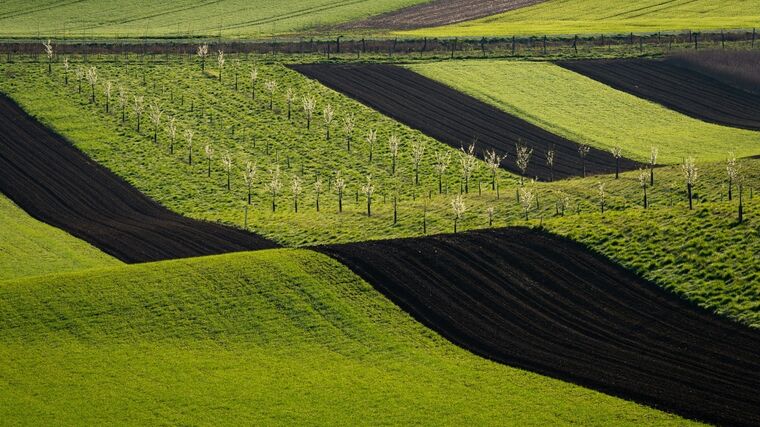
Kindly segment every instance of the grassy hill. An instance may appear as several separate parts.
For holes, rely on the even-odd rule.
[[[149,0],[139,0],[128,3],[111,0],[90,0],[71,2],[7,0],[0,4],[0,37],[28,37],[65,39],[80,38],[103,38],[126,37],[132,38],[155,37],[197,37],[254,38],[300,31],[315,27],[355,20],[418,3],[421,0],[386,0],[376,1],[362,0],[347,2],[324,0],[239,1],[227,0],[208,2],[197,0],[176,0],[157,3]]]
[[[28,276],[100,267],[118,266],[120,262],[86,243],[56,228],[35,220],[0,193],[0,281]]]
[[[571,140],[604,149],[621,146],[625,156],[642,161],[648,161],[651,147],[658,147],[660,160],[664,163],[679,163],[685,156],[693,155],[704,161],[725,160],[728,151],[734,151],[737,156],[759,155],[760,133],[706,123],[673,111],[654,103],[614,89],[601,83],[550,63],[549,62],[482,61],[439,62],[410,66],[414,70],[463,91],[497,107]]]
[[[619,34],[656,32],[663,31],[741,29],[754,28],[760,21],[760,0],[736,0],[716,2],[708,0],[645,0],[633,2],[592,0],[550,0],[534,6],[480,19],[447,26],[398,32],[403,35],[442,37],[448,36],[471,37],[525,35],[568,35],[592,33]]]
[[[487,424],[492,422],[528,424],[685,424],[682,419],[586,389],[493,363],[467,353],[422,327],[343,266],[324,255],[302,250],[274,250],[128,266],[0,283],[0,418],[12,424],[78,424],[82,423],[191,424],[205,423],[300,424],[320,420],[324,424]]]

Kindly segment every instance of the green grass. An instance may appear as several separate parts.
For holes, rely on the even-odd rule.
[[[497,60],[492,61],[468,61],[421,64],[410,66],[414,71],[433,78],[568,139],[604,149],[621,146],[625,156],[643,161],[648,160],[651,146],[658,147],[662,163],[677,163],[690,154],[704,161],[716,161],[725,159],[728,151],[734,151],[737,156],[760,155],[760,133],[705,123],[626,93],[550,63]]]
[[[484,360],[455,346],[423,327],[339,263],[323,255],[303,250],[275,250],[111,268],[0,283],[0,418],[11,424],[288,424],[497,424],[594,424],[598,425],[685,424],[686,420],[573,385]]]
[[[593,0],[550,0],[537,5],[471,21],[439,27],[397,32],[401,35],[441,37],[471,37],[525,35],[564,35],[605,33],[609,34],[642,33],[665,31],[740,29],[755,27],[760,20],[760,0],[736,0],[716,2],[709,0],[644,0],[633,2]]]
[[[216,2],[206,2],[198,0],[176,0],[157,3],[149,0],[139,0],[126,3],[114,0],[90,0],[71,2],[8,0],[0,4],[0,37],[26,37],[66,39],[169,37],[174,38],[195,37],[258,38],[276,34],[285,34],[304,31],[321,26],[355,20],[417,3],[421,0],[355,0],[348,2],[325,0],[306,0],[254,1],[224,0]]]
[[[117,266],[120,262],[82,241],[56,228],[34,219],[0,193],[0,281],[28,276],[99,267]]]

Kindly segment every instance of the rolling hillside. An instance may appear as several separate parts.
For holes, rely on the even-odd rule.
[[[316,252],[298,250],[273,250],[137,265],[0,283],[0,418],[9,423],[43,424],[118,423],[157,424],[238,423],[292,425],[321,420],[329,424],[363,423],[414,424],[487,424],[493,421],[522,424],[684,424],[686,420],[576,386],[487,361],[458,348],[423,327],[339,263]]]

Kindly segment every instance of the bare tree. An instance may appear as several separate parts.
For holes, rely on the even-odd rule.
[[[366,137],[365,136],[365,141],[367,142],[369,149],[369,162],[371,163],[373,159],[373,156],[374,146],[377,140],[377,130],[375,129],[370,129]]]
[[[599,199],[601,214],[604,214],[605,210],[606,202],[606,195],[605,184],[601,182],[598,182],[596,188]]]
[[[728,181],[728,200],[732,202],[733,190],[733,185],[735,182],[738,175],[738,171],[736,158],[733,152],[729,152],[727,162],[726,168]]]
[[[329,142],[330,136],[331,125],[334,119],[335,110],[333,108],[329,103],[323,108],[323,120],[325,125],[326,131],[326,138]]]
[[[144,96],[133,95],[133,109],[135,113],[137,120],[137,132],[140,132],[141,118],[142,114],[144,110]]]
[[[590,146],[589,146],[585,144],[582,144],[578,146],[579,157],[580,156],[582,163],[582,176],[586,178],[586,158],[590,151]]]
[[[339,208],[339,212],[342,213],[342,207],[343,193],[345,189],[346,185],[345,179],[341,176],[341,172],[339,170],[336,175],[335,184],[336,192],[337,190]]]
[[[54,53],[52,42],[49,38],[46,43],[44,42],[42,43],[45,49],[45,51],[48,61],[48,74],[52,73],[52,64]]]
[[[516,145],[516,156],[515,161],[518,168],[521,172],[520,181],[520,185],[523,186],[524,184],[524,180],[533,150],[527,146],[518,142]]]
[[[411,157],[415,172],[415,185],[419,185],[419,170],[421,162],[422,162],[425,150],[425,145],[423,140],[415,140],[412,145]]]
[[[394,134],[389,137],[389,153],[391,157],[392,165],[392,175],[395,175],[396,171],[396,166],[399,148],[400,146],[400,138]]]
[[[307,130],[311,129],[310,128],[310,124],[316,107],[316,99],[312,96],[303,96],[303,107],[307,124]]]
[[[366,183],[362,186],[361,190],[365,195],[367,199],[367,216],[370,217],[371,215],[371,207],[372,195],[374,191],[374,186],[372,183],[371,175],[367,175],[367,179]]]
[[[546,162],[550,169],[550,181],[554,181],[554,165],[555,161],[556,151],[554,144],[552,144],[548,149],[546,153]]]
[[[276,198],[278,194],[282,187],[282,184],[280,178],[280,165],[276,165],[272,168],[270,168],[270,180],[268,184],[267,182],[267,187],[272,197],[272,212],[276,212]]]
[[[449,165],[451,157],[451,153],[448,151],[437,151],[434,156],[435,158],[435,163],[434,167],[438,175],[438,180],[439,194],[442,194],[442,177]]]
[[[616,167],[615,172],[615,179],[619,179],[620,165],[620,160],[622,156],[622,148],[620,147],[614,147],[610,149],[610,151],[615,160]]]
[[[296,98],[295,91],[291,88],[289,87],[286,91],[287,114],[288,121],[289,120],[291,119],[292,103]]]
[[[529,212],[533,209],[535,200],[535,196],[533,192],[528,188],[524,186],[519,188],[519,195],[520,203],[522,207],[526,221],[529,220]]]
[[[255,100],[256,92],[256,86],[258,78],[258,70],[256,66],[253,66],[250,72],[251,94],[252,101],[253,100]]]
[[[128,95],[123,85],[119,85],[118,92],[118,102],[121,109],[121,119],[122,125],[125,121],[125,115],[126,107],[128,103]]]
[[[77,79],[78,85],[78,93],[82,94],[81,93],[81,89],[82,81],[85,75],[85,70],[80,66],[78,66],[75,70],[75,75]]]
[[[189,165],[192,165],[192,155],[193,141],[194,131],[191,129],[186,129],[184,133],[185,138],[187,142],[188,152],[188,161]]]
[[[647,170],[642,167],[639,171],[639,184],[643,191],[643,205],[644,209],[648,208],[647,188],[649,181],[649,175]]]
[[[353,134],[355,126],[355,117],[353,112],[349,112],[343,119],[343,129],[345,133],[346,140],[347,146],[347,151],[350,152],[351,150],[351,145]]]
[[[96,100],[95,95],[95,86],[98,80],[98,76],[96,67],[92,66],[86,71],[86,78],[91,87],[91,103],[95,103]]]
[[[154,127],[154,133],[153,142],[157,145],[157,135],[163,113],[161,109],[160,105],[157,100],[153,100],[155,101],[149,105],[149,118]]]
[[[111,81],[106,81],[104,85],[104,92],[106,103],[105,102],[105,107],[106,113],[110,113],[110,103],[113,85],[112,85]]]
[[[197,47],[197,50],[196,55],[200,58],[202,70],[202,72],[205,71],[205,64],[206,58],[208,55],[209,50],[207,44],[202,44]]]
[[[687,187],[687,193],[689,204],[689,210],[693,209],[692,200],[692,195],[693,187],[696,183],[698,176],[698,169],[694,158],[690,156],[685,159],[682,165],[682,169]]]
[[[650,186],[653,187],[654,185],[654,170],[657,164],[658,150],[658,148],[653,146],[650,151],[650,158],[649,162],[650,174]]]
[[[176,122],[175,116],[171,116],[169,120],[166,130],[170,140],[170,154],[173,154],[174,150],[174,146],[176,138],[177,131]]]
[[[245,169],[243,173],[243,177],[247,188],[247,200],[249,206],[251,203],[252,187],[254,183],[257,170],[257,163],[249,161],[246,164]]]
[[[296,214],[298,211],[298,200],[299,196],[302,192],[303,189],[300,177],[296,175],[292,177],[291,189],[294,199],[294,210]]]
[[[70,67],[70,65],[67,57],[64,57],[63,60],[64,75],[65,83],[66,87],[68,84],[68,75]]]
[[[207,143],[204,147],[204,153],[207,159],[207,177],[211,177],[211,167],[214,150],[210,143]]]
[[[457,233],[458,228],[458,224],[461,219],[466,211],[466,206],[462,194],[456,194],[451,201],[452,208],[454,220],[454,233]]]
[[[314,187],[316,202],[316,209],[318,213],[320,210],[320,196],[323,190],[323,183],[321,179],[322,178],[317,178],[315,182],[314,183]]]
[[[221,159],[222,163],[227,175],[227,190],[230,191],[231,189],[231,173],[233,165],[233,159],[228,151]]]
[[[564,216],[566,208],[569,206],[570,200],[569,196],[565,192],[558,191],[556,194],[556,205],[555,207],[557,215]]]
[[[475,156],[475,144],[471,143],[467,149],[461,146],[458,154],[464,187],[465,193],[469,193],[469,181],[477,166],[477,159]]]
[[[492,206],[490,207],[488,207],[486,211],[488,215],[489,219],[489,228],[493,226],[493,220],[495,212],[495,208]]]
[[[223,67],[224,69],[225,59],[223,50],[218,50],[217,59],[218,66],[219,70],[219,82],[221,83],[222,81]]]
[[[232,63],[234,78],[234,87],[235,91],[238,91],[238,75],[239,67],[240,63],[238,59],[233,59]]]
[[[270,110],[273,110],[273,101],[274,95],[277,89],[277,83],[276,81],[272,79],[273,80],[268,80],[264,83],[264,87],[265,89],[269,94],[270,99],[269,106]]]
[[[497,173],[500,166],[502,162],[506,156],[499,156],[495,150],[488,150],[485,157],[485,161],[492,174],[492,191],[495,191],[497,187]]]

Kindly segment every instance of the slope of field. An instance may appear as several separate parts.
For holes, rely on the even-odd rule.
[[[760,227],[760,197],[749,200],[744,196],[745,223],[737,225],[737,201],[703,203],[690,213],[681,207],[671,208],[630,209],[602,214],[598,212],[545,220],[543,224],[549,231],[568,237],[589,247],[642,277],[676,293],[710,310],[756,328],[760,328],[760,259],[760,234],[756,232]],[[660,191],[655,203],[661,206],[668,203],[667,197]]]
[[[0,193],[0,281],[28,276],[120,265],[118,261],[86,243],[75,238],[60,230],[38,221],[31,217]]]
[[[552,0],[528,8],[511,11],[498,15],[452,25],[401,32],[406,35],[445,37],[450,36],[468,37],[526,35],[569,35],[587,33],[607,33],[614,34],[688,30],[711,30],[753,28],[760,20],[760,0],[734,0],[717,2],[710,0],[640,0],[635,2],[594,0]]]
[[[660,162],[675,163],[690,155],[696,156],[700,161],[723,160],[729,151],[734,151],[737,156],[750,156],[760,153],[760,133],[702,122],[656,104],[617,90],[597,81],[550,63],[536,63],[505,61],[463,61],[414,65],[410,69],[463,91],[558,135],[605,150],[618,146],[623,149],[623,155],[642,161],[647,161],[651,147],[658,147]]]
[[[702,51],[682,51],[666,56],[665,62],[701,73],[711,78],[719,80],[725,84],[756,94],[760,96],[760,52],[753,50],[727,50],[717,49]]]
[[[722,83],[703,74],[659,60],[630,59],[622,60],[563,61],[558,63],[562,67],[589,77],[614,88],[657,103],[694,118],[716,124],[752,130],[760,130],[760,97]]]
[[[489,424],[494,422],[518,424],[685,424],[686,420],[577,386],[487,361],[455,346],[423,327],[339,263],[314,251],[274,250],[163,262],[5,282],[0,287],[0,419],[9,424],[57,425],[88,424],[248,424],[265,425],[340,424]]]
[[[476,1],[458,0],[435,0],[388,12],[362,20],[349,22],[336,26],[342,30],[365,30],[410,29],[445,25],[479,18],[518,9],[536,4],[547,0],[480,0]]]
[[[248,1],[226,0],[211,2],[200,0],[176,0],[157,3],[149,0],[138,0],[127,3],[114,0],[55,1],[47,0],[30,2],[23,0],[10,0],[0,3],[0,36],[11,37],[65,38],[122,37],[140,38],[145,37],[241,37],[253,38],[270,35],[305,31],[314,27],[360,19],[388,11],[416,4],[422,0],[356,0],[346,1],[324,0],[280,0],[275,2],[259,0]]]
[[[105,168],[95,163],[62,138],[28,115],[17,105],[5,96],[0,96],[0,190],[21,207],[35,217],[49,224],[63,229],[127,263],[275,247],[275,243],[254,234],[212,223],[193,220],[172,213],[147,197]]]
[[[578,383],[711,422],[757,424],[760,420],[760,397],[756,392],[760,384],[760,331],[719,318],[636,276],[571,241],[528,229],[498,229],[416,239],[371,242],[322,247],[322,251],[341,261],[424,324],[463,347],[495,360]]]
[[[548,148],[555,147],[557,160],[554,167],[554,178],[564,178],[581,175],[583,168],[578,152],[578,145],[570,140],[564,139],[508,113],[501,111],[474,98],[421,75],[400,67],[380,64],[344,65],[307,64],[291,66],[296,70],[360,101],[402,122],[454,147],[462,147],[476,140],[480,150],[493,149],[515,159],[516,145],[521,142],[532,148],[535,156],[543,159]],[[614,172],[616,162],[608,152],[592,149],[586,160],[586,171],[590,174]],[[532,162],[528,168],[525,176],[549,180],[551,176],[550,169],[544,162]],[[636,168],[635,162],[624,159],[620,162],[623,170]],[[515,163],[509,162],[501,165],[516,174],[521,172]]]

